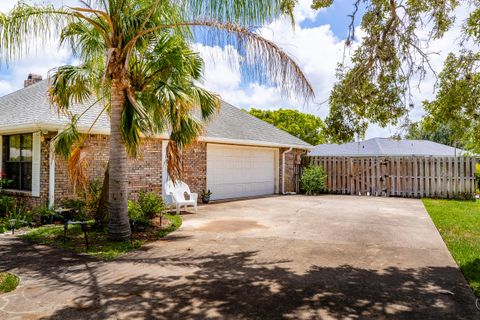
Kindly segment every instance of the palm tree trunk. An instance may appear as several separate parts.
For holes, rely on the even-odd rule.
[[[111,127],[110,138],[109,171],[109,238],[116,241],[129,240],[131,233],[128,215],[128,191],[127,168],[127,154],[120,129],[121,118],[126,99],[125,91],[120,81],[112,78],[111,91]]]
[[[105,171],[100,199],[95,214],[96,226],[100,228],[106,226],[108,222],[108,211],[109,189],[109,165],[107,162],[107,166]]]

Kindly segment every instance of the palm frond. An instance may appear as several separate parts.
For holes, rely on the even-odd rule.
[[[150,30],[143,31],[144,33],[151,32],[162,29],[175,29],[185,27],[202,27],[210,30],[206,35],[204,40],[208,43],[218,44],[219,43],[232,45],[244,56],[244,60],[249,68],[249,76],[251,80],[256,80],[262,83],[273,83],[281,89],[282,93],[286,96],[296,95],[304,100],[308,100],[314,98],[314,91],[312,86],[296,61],[288,55],[285,51],[272,41],[263,37],[258,33],[234,23],[228,22],[221,22],[204,20],[181,22],[158,26]]]
[[[49,95],[51,103],[57,106],[61,110],[67,110],[71,104],[81,104],[91,100],[92,95],[98,90],[98,78],[97,71],[86,65],[78,66],[66,65],[53,69],[53,73],[50,79]]]
[[[121,131],[125,146],[128,153],[131,157],[137,157],[139,154],[139,148],[141,144],[141,139],[142,133],[147,133],[146,126],[145,122],[150,120],[147,118],[141,117],[137,112],[136,108],[127,100],[121,118]]]
[[[51,143],[53,147],[54,153],[62,155],[66,158],[70,156],[73,146],[81,141],[82,137],[77,128],[77,121],[75,116],[71,122],[67,125],[65,129],[60,132],[52,139]]]
[[[68,23],[76,20],[74,13],[70,10],[66,8],[56,8],[52,5],[37,5],[33,6],[20,2],[6,15],[2,15],[0,19],[0,62],[7,62],[22,56],[28,52],[32,44],[40,46],[55,38]],[[33,40],[41,40],[36,42]]]
[[[183,115],[176,119],[178,125],[172,129],[169,143],[167,147],[167,171],[170,178],[174,181],[182,177],[183,171],[182,151],[189,145],[196,141],[203,129],[203,125],[193,118],[186,115]]]
[[[92,152],[86,147],[82,144],[75,146],[72,151],[68,160],[68,169],[69,177],[75,194],[79,186],[82,190],[86,190],[88,186],[88,177],[85,170],[89,162]]]
[[[167,172],[170,179],[174,182],[181,178],[183,171],[182,151],[174,141],[170,140],[167,146],[166,154],[167,156]]]
[[[199,107],[201,114],[203,120],[209,120],[220,108],[220,100],[219,96],[209,91],[195,85],[192,89],[192,93],[195,98],[195,105]]]
[[[262,83],[272,82],[279,87],[284,95],[289,96],[293,94],[303,99],[307,100],[314,97],[314,90],[311,84],[296,61],[288,55],[289,54],[272,41],[265,38],[259,34],[246,28],[233,23],[221,23],[213,21],[194,21],[181,23],[186,26],[197,26],[210,28],[213,33],[206,37],[206,41],[213,40],[213,42],[220,40],[233,45],[245,58],[245,62],[249,68],[251,80],[256,80]],[[217,31],[225,31],[220,33]]]
[[[262,25],[273,20],[283,14],[291,16],[294,6],[287,3],[292,1],[290,0],[205,0],[183,0],[186,10],[188,13],[187,19],[197,19],[200,17],[221,22],[233,22],[245,26]]]
[[[104,60],[106,49],[105,42],[100,35],[99,31],[84,21],[77,21],[69,24],[63,29],[60,35],[60,44],[63,45],[68,43],[74,57],[79,58],[84,61],[97,61],[100,59]]]

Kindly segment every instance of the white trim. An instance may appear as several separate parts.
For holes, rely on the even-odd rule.
[[[49,157],[49,174],[48,201],[48,205],[50,209],[54,209],[53,208],[55,204],[55,169],[56,171],[55,164],[55,154],[53,146],[53,144],[50,144]]]
[[[288,153],[292,151],[292,148],[289,148],[289,149],[283,152],[282,155],[282,194],[285,194],[285,160],[286,162],[285,157],[286,153]]]
[[[167,180],[168,182],[167,163],[167,150],[168,140],[162,140],[162,152],[161,156],[162,166],[162,195],[165,200],[165,187]]]
[[[241,145],[249,146],[270,147],[285,147],[295,149],[309,150],[315,147],[313,146],[295,145],[270,142],[261,141],[255,140],[245,140],[225,138],[219,138],[201,137],[197,140],[212,143],[226,144]]]
[[[279,194],[280,193],[279,188],[280,190],[280,184],[279,180],[280,172],[279,155],[280,149],[277,148],[275,151],[275,194]]]
[[[33,143],[32,150],[32,197],[40,197],[40,175],[41,169],[40,171],[41,161],[41,132],[33,132],[32,145]]]
[[[31,124],[26,124],[12,125],[0,126],[0,134],[4,133],[7,134],[25,133],[32,132],[40,131],[45,132],[52,131],[56,132],[57,131],[61,131],[66,128],[66,125],[58,124],[59,125],[54,124],[42,123],[33,123]],[[84,133],[94,134],[109,135],[110,133],[109,129],[97,128],[93,127],[90,131],[88,126],[78,126],[77,128],[79,132]]]

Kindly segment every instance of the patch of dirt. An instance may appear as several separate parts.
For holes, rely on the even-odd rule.
[[[223,220],[214,220],[196,229],[200,231],[213,232],[239,232],[252,229],[268,229],[268,227],[264,225],[260,224],[254,220]]]

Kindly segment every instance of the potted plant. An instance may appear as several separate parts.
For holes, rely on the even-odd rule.
[[[207,190],[202,192],[202,203],[204,204],[208,204],[210,200],[210,197],[212,193],[210,190]]]

